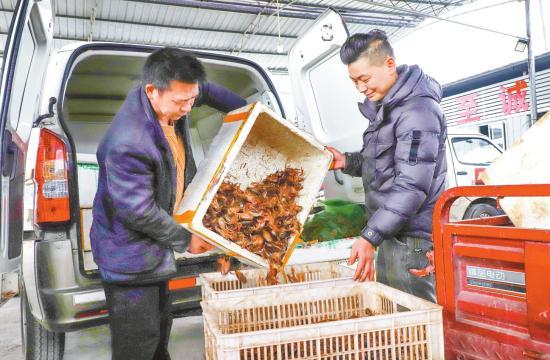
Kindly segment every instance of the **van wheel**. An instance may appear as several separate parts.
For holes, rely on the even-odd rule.
[[[20,288],[21,327],[21,333],[24,358],[27,360],[60,360],[63,358],[65,343],[65,333],[53,332],[46,329],[36,321],[32,314],[23,288]]]
[[[463,219],[471,219],[489,217],[496,216],[504,214],[504,212],[489,204],[483,203],[479,203],[473,205],[468,208],[464,214]]]

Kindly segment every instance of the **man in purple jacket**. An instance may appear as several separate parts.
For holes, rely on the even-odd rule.
[[[113,359],[171,359],[167,349],[172,322],[167,281],[176,274],[176,264],[173,251],[199,253],[211,248],[208,244],[184,230],[172,217],[196,171],[190,144],[187,114],[195,106],[206,104],[225,113],[246,105],[246,100],[226,89],[205,81],[205,71],[202,64],[190,53],[174,48],[163,48],[152,53],[147,59],[143,69],[143,84],[131,90],[99,145],[97,155],[99,167],[99,184],[93,207],[93,221],[91,233],[92,250],[104,286],[109,313]]]
[[[362,232],[361,237],[353,246],[349,263],[358,262],[355,277],[362,281],[373,278],[374,272],[373,260],[376,246],[378,250],[376,269],[378,281],[425,299],[435,302],[435,281],[430,260],[433,247],[431,238],[433,209],[437,199],[444,190],[447,167],[445,154],[446,122],[440,106],[441,88],[437,82],[422,72],[418,66],[396,65],[393,50],[383,31],[374,30],[366,34],[355,34],[346,41],[340,51],[341,60],[348,66],[348,72],[358,91],[366,96],[365,102],[359,105],[360,112],[371,122],[363,134],[363,147],[360,151],[343,154],[333,148],[328,148],[335,156],[335,169],[342,169],[344,173],[362,177],[365,191],[365,204],[368,221]]]

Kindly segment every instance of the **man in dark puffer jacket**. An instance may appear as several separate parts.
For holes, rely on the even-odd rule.
[[[437,199],[444,190],[447,167],[445,154],[446,122],[440,106],[441,88],[437,82],[422,72],[418,66],[396,65],[393,50],[384,32],[374,30],[366,34],[355,34],[343,44],[340,53],[341,60],[348,66],[349,74],[357,89],[366,96],[364,103],[359,104],[360,112],[371,122],[363,135],[363,148],[359,152],[343,154],[333,148],[328,148],[335,156],[334,169],[341,169],[348,174],[362,177],[366,199],[367,224],[362,232],[362,239],[357,240],[353,246],[349,262],[359,261],[355,277],[360,280],[372,279],[374,274],[373,261],[375,247],[379,247],[376,268],[378,281],[425,299],[436,302],[433,271],[414,271],[418,269],[431,268],[426,254],[434,249],[431,238],[433,208]]]

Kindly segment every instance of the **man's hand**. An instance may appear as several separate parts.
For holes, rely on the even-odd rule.
[[[328,146],[325,148],[333,154],[333,161],[330,168],[332,170],[337,170],[345,168],[346,162],[346,157],[343,153],[332,147]]]
[[[192,254],[199,254],[214,249],[214,246],[210,244],[201,238],[194,234],[192,234],[191,240],[188,248],[188,252]]]
[[[373,282],[375,273],[374,264],[374,258],[375,248],[370,242],[362,238],[358,238],[355,242],[352,247],[350,257],[348,261],[348,265],[351,265],[358,261],[358,264],[353,279],[363,282],[368,279],[368,280]]]

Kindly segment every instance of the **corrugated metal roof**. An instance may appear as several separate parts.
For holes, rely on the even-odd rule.
[[[286,55],[297,37],[303,33],[317,17],[329,7],[333,7],[342,14],[351,33],[365,32],[375,28],[384,29],[394,41],[410,31],[425,18],[421,14],[438,15],[452,8],[475,0],[288,0],[214,0],[210,1],[190,0],[54,0],[56,16],[54,33],[56,47],[75,41],[84,40],[166,45],[236,54],[249,58],[268,68],[285,68],[287,63]],[[15,0],[0,0],[0,46],[4,47],[11,20],[11,14],[15,6]],[[282,52],[277,51],[282,44]]]

